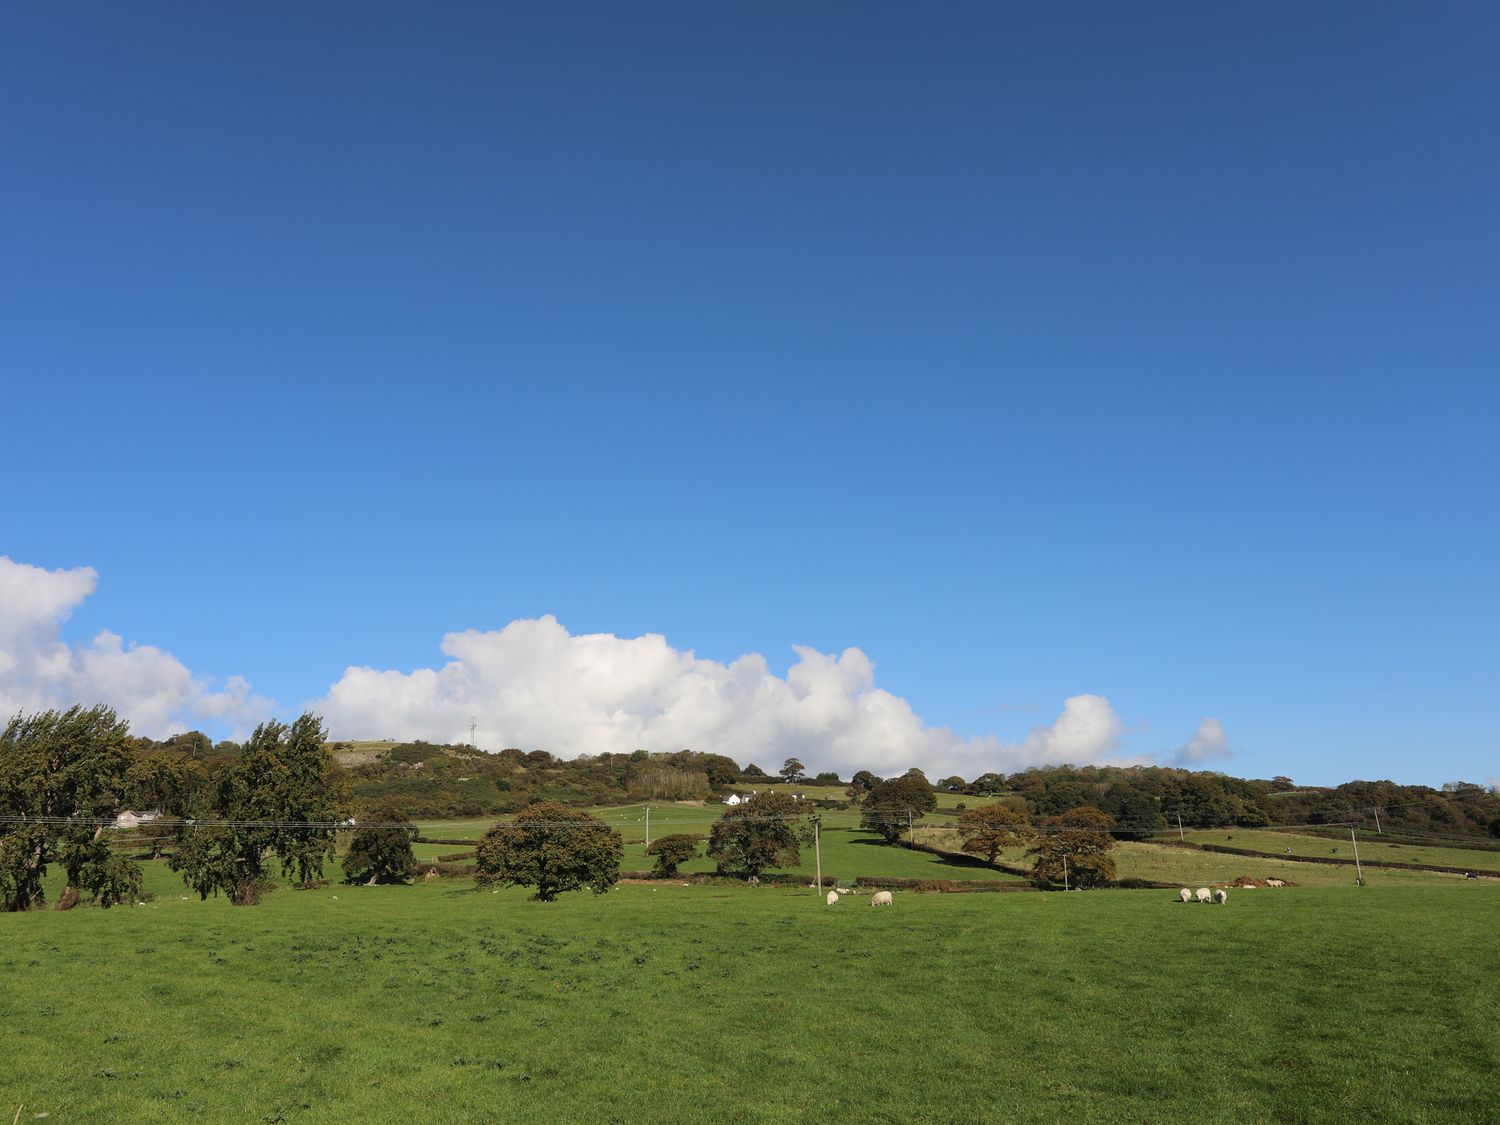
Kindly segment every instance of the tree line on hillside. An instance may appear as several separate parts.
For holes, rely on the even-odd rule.
[[[196,731],[157,741],[135,737],[109,708],[97,707],[14,715],[0,735],[0,908],[21,910],[40,904],[48,865],[60,865],[67,877],[60,904],[85,896],[105,907],[140,896],[140,868],[115,852],[103,825],[124,809],[151,810],[150,855],[163,857],[200,896],[223,893],[236,903],[257,902],[278,867],[283,879],[306,884],[320,878],[335,849],[336,825],[351,818],[375,823],[356,832],[345,862],[345,873],[366,882],[403,878],[410,870],[411,817],[513,813],[545,803],[568,809],[633,800],[714,800],[779,781],[809,784],[802,762],[788,758],[775,776],[722,755],[698,752],[606,754],[562,760],[545,751],[485,753],[470,748],[414,743],[392,744],[371,763],[339,767],[342,744],[328,742],[316,716],[261,724],[244,743],[214,742]],[[1056,766],[930,782],[918,768],[890,780],[861,769],[846,783],[827,773],[809,783],[835,786],[861,810],[861,826],[893,842],[937,808],[939,792],[979,799],[1036,829],[1033,845],[1081,826],[1060,821],[1090,809],[1088,831],[1126,839],[1152,836],[1170,827],[1317,825],[1383,818],[1383,828],[1459,837],[1500,836],[1500,793],[1467,781],[1436,788],[1358,781],[1330,788],[1300,788],[1287,777],[1253,780],[1167,767]],[[744,805],[729,809],[708,838],[708,853],[722,869],[755,873],[780,863],[799,844],[798,829],[747,831],[755,820]],[[652,853],[665,872],[688,857],[685,840]],[[754,799],[757,815],[792,798],[765,790]],[[798,818],[809,812],[808,802],[796,802]]]
[[[1033,819],[1050,816],[1091,803],[1114,818],[1118,838],[1146,837],[1181,824],[1184,828],[1257,827],[1355,822],[1373,825],[1377,812],[1394,826],[1421,833],[1500,837],[1500,794],[1474,782],[1452,781],[1438,788],[1400,785],[1389,781],[1353,781],[1332,787],[1298,787],[1290,778],[1244,779],[1217,772],[1170,767],[1062,766],[1034,767],[1009,774],[988,772],[969,780],[954,775],[930,783],[920,770],[908,771],[932,791],[979,797],[1019,797]],[[455,817],[514,812],[541,799],[580,807],[650,800],[714,800],[730,792],[779,782],[842,787],[847,800],[860,803],[882,778],[865,769],[855,772],[847,784],[829,772],[810,777],[795,757],[773,774],[752,763],[742,766],[725,755],[695,751],[586,755],[564,760],[544,750],[505,749],[497,753],[419,742],[391,744],[376,760],[349,767],[343,781],[355,805],[379,805],[407,817]],[[192,788],[242,750],[235,742],[214,743],[201,733],[191,732],[157,743],[138,738],[125,741],[144,783],[143,799],[173,796]],[[336,756],[344,743],[330,745]]]

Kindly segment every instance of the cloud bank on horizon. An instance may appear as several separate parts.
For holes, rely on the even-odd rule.
[[[856,647],[835,655],[795,645],[796,660],[784,677],[773,674],[761,654],[746,654],[726,664],[676,649],[661,635],[572,634],[551,615],[512,622],[500,630],[448,633],[441,642],[446,664],[404,672],[351,666],[311,708],[324,716],[332,738],[466,741],[471,717],[479,724],[486,748],[546,749],[563,757],[608,752],[702,750],[775,769],[785,757],[798,757],[814,770],[896,772],[918,765],[931,777],[1003,772],[1045,764],[1149,763],[1154,757],[1123,753],[1124,725],[1106,697],[1090,693],[1069,696],[1055,720],[1014,743],[987,736],[969,738],[923,721],[903,698],[875,685],[874,663]],[[132,643],[106,630],[76,646],[61,638],[63,623],[96,589],[99,575],[90,567],[50,571],[0,556],[0,715],[102,700],[131,722],[133,731],[153,738],[211,723],[242,733],[277,709],[237,675],[218,687],[158,647]],[[1231,756],[1220,720],[1208,717],[1184,746],[1164,758],[1190,767]]]
[[[491,741],[528,749],[546,749],[566,757],[586,753],[692,749],[713,752],[774,770],[786,757],[797,757],[815,769],[867,769],[886,774],[919,765],[931,776],[1017,769],[1036,764],[1129,761],[1119,755],[1124,726],[1103,695],[1073,695],[1055,721],[1011,745],[991,737],[965,739],[946,728],[926,725],[905,700],[875,685],[873,662],[857,647],[835,655],[793,645],[797,659],[783,678],[771,673],[762,654],[747,654],[725,664],[674,648],[658,633],[628,639],[609,634],[571,634],[551,615],[513,622],[498,631],[449,633],[441,642],[448,663],[407,673],[352,666],[313,707],[326,717],[331,732],[346,738],[418,737],[443,742],[465,741],[471,715]]]

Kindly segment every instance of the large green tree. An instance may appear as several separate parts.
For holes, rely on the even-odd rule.
[[[534,901],[554,901],[559,893],[586,888],[604,894],[618,881],[623,848],[620,834],[595,815],[557,802],[536,802],[518,811],[513,823],[496,824],[486,832],[477,848],[476,882],[479,887],[519,885],[535,887]]]
[[[321,718],[305,713],[290,725],[275,720],[259,725],[238,756],[218,773],[194,805],[170,865],[202,899],[223,892],[237,906],[257,903],[268,882],[267,857],[279,859],[283,878],[305,882],[321,877],[324,864],[334,856],[336,828],[342,809],[342,794],[334,776]]]
[[[69,888],[90,890],[98,898],[100,889],[139,886],[138,870],[132,880],[129,861],[112,857],[106,828],[88,821],[114,817],[118,810],[129,758],[125,745],[129,726],[104,705],[14,715],[0,735],[0,910],[23,910],[44,905],[43,878],[50,862],[60,861],[66,869]],[[67,823],[69,818],[81,818],[85,823]],[[108,901],[121,901],[110,890]]]
[[[342,866],[347,879],[352,882],[364,882],[368,885],[405,882],[417,865],[411,845],[417,830],[395,807],[385,806],[371,813],[370,823],[359,826],[342,861]]]
[[[755,877],[768,868],[796,866],[800,861],[799,843],[801,839],[800,825],[804,818],[803,804],[784,793],[768,791],[756,795],[743,804],[729,809],[711,827],[707,851],[721,871],[736,871]]]
[[[1115,879],[1115,866],[1111,854],[1116,844],[1110,833],[1114,826],[1113,818],[1095,806],[1089,804],[1043,820],[1033,845],[1027,853],[1035,856],[1034,870],[1036,880],[1042,884],[1088,887],[1105,885]]]
[[[1031,835],[1031,826],[1028,818],[1016,809],[1000,802],[965,811],[959,817],[958,828],[962,841],[962,851],[983,856],[992,864],[1003,849],[1027,842]]]
[[[689,834],[669,834],[654,841],[644,849],[646,855],[655,857],[653,874],[660,878],[676,878],[679,864],[697,858],[700,836]]]
[[[919,820],[936,806],[936,796],[924,778],[914,770],[901,777],[878,782],[870,788],[862,803],[861,827],[879,833],[887,843],[895,843],[914,821]]]

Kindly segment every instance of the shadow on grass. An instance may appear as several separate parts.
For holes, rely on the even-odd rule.
[[[932,852],[919,848],[912,848],[907,850],[930,857],[935,867],[948,868],[957,871],[967,871],[982,870],[995,871],[1004,869],[991,866],[981,858]],[[880,848],[902,848],[901,844],[888,844],[878,838],[872,837],[861,839],[853,839],[849,841],[852,845]]]

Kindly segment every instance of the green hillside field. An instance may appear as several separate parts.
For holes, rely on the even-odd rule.
[[[645,885],[533,904],[522,890],[479,892],[462,879],[403,887],[279,889],[256,908],[191,898],[159,863],[146,864],[153,899],[144,906],[0,915],[0,1106],[20,1120],[141,1122],[654,1121],[1419,1121],[1452,1123],[1494,1121],[1493,1075],[1500,1070],[1500,888],[1491,884],[1347,887],[1235,895],[1228,907],[1181,906],[1157,891],[898,896],[887,910],[856,897],[831,908],[793,888]]]

